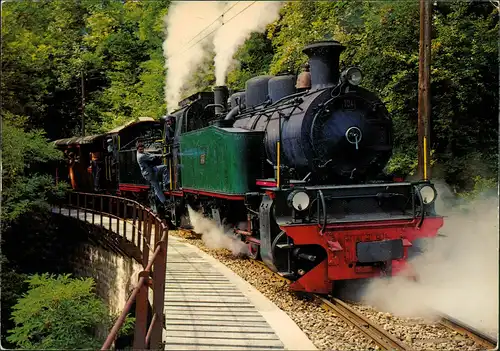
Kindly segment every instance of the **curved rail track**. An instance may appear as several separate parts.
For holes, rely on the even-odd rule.
[[[323,296],[315,294],[308,294],[326,310],[331,311],[341,318],[346,322],[359,330],[383,349],[388,350],[412,351],[413,349],[394,336],[379,325],[371,321],[353,309],[346,303],[338,298],[332,297],[327,298]],[[462,335],[470,338],[487,350],[491,350],[496,349],[498,343],[496,339],[450,316],[443,313],[437,313],[440,317],[439,324]],[[254,261],[265,268],[274,275],[285,281],[290,282],[289,280],[272,271],[261,261]]]
[[[440,313],[441,319],[439,322],[442,325],[464,336],[467,336],[473,340],[477,343],[489,350],[496,348],[498,343],[496,339],[456,319],[446,314]]]
[[[345,302],[337,298],[331,297],[327,297],[315,294],[303,294],[318,303],[324,309],[333,313],[341,318],[346,322],[359,330],[371,340],[372,340],[384,350],[413,351],[413,348],[403,342],[379,325],[356,311]],[[438,313],[440,317],[439,324],[462,335],[470,338],[486,349],[495,349],[497,344],[497,340],[452,317],[442,313]],[[260,265],[270,272],[277,278],[288,283],[291,281],[272,271],[261,261],[253,260],[254,263]],[[178,229],[193,236],[200,235],[189,229]]]
[[[371,321],[354,310],[344,302],[336,298],[327,299],[317,295],[313,295],[314,298],[322,304],[322,307],[333,312],[344,320],[358,329],[369,338],[372,340],[383,349],[388,350],[408,351],[413,350],[411,347],[405,344],[384,329],[379,325]]]
[[[359,330],[371,340],[372,340],[384,350],[407,351],[414,351],[411,347],[405,344],[379,325],[371,321],[353,309],[347,304],[339,299],[333,297],[327,298],[317,294],[304,294],[321,305],[322,308],[335,314],[346,322]],[[272,271],[261,261],[254,260],[254,262],[262,266],[278,278],[289,283],[289,280]]]

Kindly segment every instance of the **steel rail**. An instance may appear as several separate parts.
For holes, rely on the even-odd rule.
[[[455,331],[462,335],[470,338],[480,345],[484,347],[489,350],[492,349],[496,349],[498,342],[495,338],[484,333],[446,314],[440,313],[440,319],[439,323],[450,330]]]
[[[338,316],[361,331],[372,340],[385,350],[404,350],[409,351],[413,349],[382,328],[382,327],[363,316],[358,312],[351,308],[346,302],[336,298],[328,299],[320,295],[314,294],[309,294],[314,300],[320,304],[323,309],[334,312]],[[496,349],[498,342],[492,337],[466,324],[440,312],[435,312],[441,317],[439,323],[443,326],[464,336],[468,337],[480,345],[489,350]],[[290,280],[269,269],[262,261],[252,261],[262,266],[281,280],[291,283]]]
[[[104,343],[101,348],[101,350],[109,350],[114,342],[119,331],[123,325],[127,316],[130,311],[133,304],[140,290],[144,284],[145,277],[141,277],[136,287],[133,291],[126,303],[122,312],[119,317],[116,321],[108,335]]]
[[[413,349],[398,339],[389,332],[376,323],[371,321],[353,309],[343,301],[336,298],[331,298],[331,300],[317,294],[306,294],[309,296],[324,309],[327,311],[332,312],[346,322],[359,330],[383,349],[387,350],[408,351],[412,351]],[[256,263],[262,266],[278,278],[288,283],[292,282],[290,280],[269,269],[262,261],[252,260]]]
[[[393,350],[408,351],[413,350],[411,347],[405,344],[390,333],[386,331],[383,327],[363,316],[358,312],[353,309],[343,301],[336,298],[327,299],[321,296],[314,294],[313,296],[316,301],[320,302],[322,307],[327,310],[333,311],[338,316],[365,334],[370,339],[385,350]]]

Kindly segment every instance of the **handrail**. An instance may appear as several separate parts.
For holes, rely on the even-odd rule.
[[[327,219],[326,206],[324,196],[322,191],[318,189],[318,193],[320,198],[323,211],[324,219],[323,217],[323,222],[321,225],[321,227],[320,234],[323,235],[327,224]],[[320,219],[319,208],[318,210],[318,225],[320,221]]]
[[[168,234],[168,226],[150,209],[134,200],[111,195],[70,191],[65,202],[59,205],[59,214],[63,207],[67,208],[70,216],[72,210],[76,210],[77,218],[81,218],[78,212],[83,211],[86,221],[88,212],[92,214],[92,225],[99,225],[104,228],[103,217],[108,217],[109,221],[108,229],[114,231],[120,236],[121,219],[123,223],[123,237],[127,240],[127,225],[130,211],[133,222],[128,224],[132,227],[131,243],[141,252],[143,270],[139,274],[138,282],[124,306],[123,310],[113,326],[100,350],[109,350],[116,339],[134,302],[136,303],[135,313],[136,319],[135,324],[133,349],[154,349],[161,348],[163,338],[164,320],[164,304]],[[148,328],[148,301],[149,287],[153,292],[153,314],[151,322]],[[100,221],[96,224],[95,217],[96,213],[100,215]],[[113,228],[112,218],[116,220],[116,227]],[[154,237],[152,237],[154,227]]]

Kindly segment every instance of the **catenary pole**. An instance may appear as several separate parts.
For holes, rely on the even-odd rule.
[[[431,52],[431,26],[432,28],[431,17],[432,5],[431,0],[420,0],[420,36],[419,59],[419,76],[418,113],[418,172],[420,179],[430,179],[431,174],[430,163],[430,121],[431,113],[430,74]]]

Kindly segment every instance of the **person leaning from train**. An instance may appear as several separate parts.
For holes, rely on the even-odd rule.
[[[75,154],[71,151],[67,153],[68,170],[70,181],[72,188],[72,189],[76,190],[77,188],[77,182],[75,174]]]
[[[166,121],[166,137],[167,143],[172,142],[175,134],[175,117],[169,115]]]
[[[91,160],[90,164],[92,176],[93,176],[94,184],[94,190],[96,191],[100,191],[100,178],[101,172],[102,166],[101,168],[102,163],[101,156],[99,152],[91,152],[90,155]]]
[[[166,200],[165,196],[162,190],[158,180],[159,176],[165,177],[163,176],[169,172],[166,172],[168,167],[165,165],[155,165],[155,161],[162,158],[162,155],[158,155],[152,154],[145,152],[144,146],[143,142],[138,141],[136,145],[137,147],[137,161],[141,170],[141,172],[145,180],[149,182],[153,188],[159,200],[165,205]],[[168,184],[168,180],[164,179],[164,184]]]

